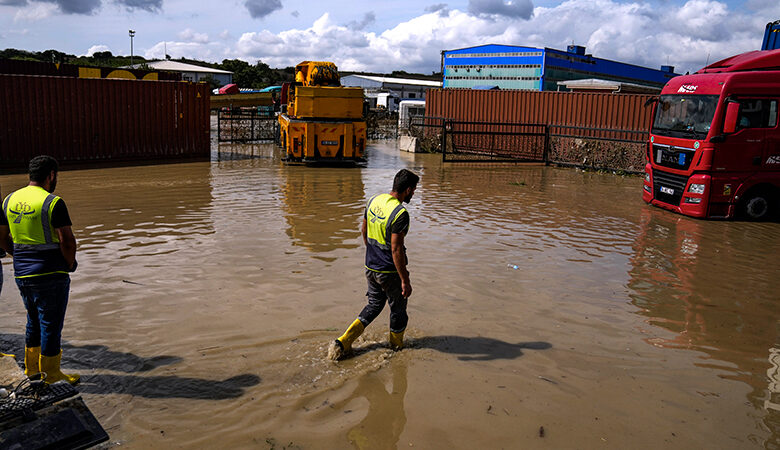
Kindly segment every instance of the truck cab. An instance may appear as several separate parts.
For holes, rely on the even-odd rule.
[[[756,220],[768,219],[780,211],[780,129],[778,125],[778,104],[780,100],[780,50],[749,52],[719,61],[693,74],[675,77],[666,84],[655,103],[643,187],[644,202],[685,215],[701,218],[731,218],[740,217]]]

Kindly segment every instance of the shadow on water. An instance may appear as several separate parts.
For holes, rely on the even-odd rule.
[[[446,353],[461,355],[458,359],[464,361],[484,361],[502,359],[514,359],[523,355],[523,350],[544,350],[552,348],[552,344],[543,341],[511,343],[487,337],[474,337],[446,336],[430,336],[417,339],[411,339],[408,343],[409,348],[428,348]]]
[[[140,357],[131,353],[113,351],[104,345],[90,345],[78,346],[63,344],[63,360],[76,369],[81,368],[100,368],[129,373],[149,371],[158,367],[177,363],[182,361],[181,357],[162,355],[149,358]]]
[[[245,388],[257,385],[262,381],[259,376],[252,374],[242,374],[223,380],[214,380],[174,376],[152,376],[148,377],[127,375],[97,374],[82,376],[81,383],[77,386],[80,392],[92,394],[127,394],[148,398],[180,398],[214,400],[236,398],[245,394]],[[97,368],[128,373],[146,372],[159,367],[183,361],[180,357],[163,355],[150,358],[146,358],[130,353],[113,351],[102,345],[92,345],[76,346],[63,343],[63,366],[74,371]],[[20,363],[24,356],[24,336],[19,334],[0,334],[0,351],[15,352]]]
[[[126,394],[148,398],[178,398],[214,400],[237,398],[245,394],[245,388],[257,385],[261,380],[259,376],[252,374],[242,374],[223,380],[217,380],[172,376],[163,376],[141,377],[126,375],[96,375],[87,377],[78,387],[79,391],[92,394]]]
[[[540,341],[511,343],[487,337],[469,337],[445,335],[443,336],[431,336],[407,339],[405,343],[407,349],[428,348],[445,353],[456,354],[461,361],[485,361],[503,359],[514,359],[523,355],[523,350],[546,350],[552,348],[552,344]],[[389,348],[387,343],[372,343],[367,345],[356,347],[353,352],[347,359],[356,357],[378,349]]]

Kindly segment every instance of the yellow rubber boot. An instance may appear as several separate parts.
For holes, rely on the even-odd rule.
[[[403,331],[398,333],[390,331],[389,336],[389,340],[391,348],[396,351],[403,349],[403,339],[404,333]]]
[[[41,372],[45,372],[46,374],[45,382],[49,385],[58,381],[64,380],[73,385],[77,384],[81,377],[77,374],[65,374],[60,370],[60,366],[62,351],[56,356],[48,356],[40,355],[40,368]]]
[[[25,370],[25,376],[29,377],[40,372],[40,356],[41,346],[35,347],[25,347],[25,354],[24,358]]]
[[[363,332],[365,328],[360,319],[356,319],[347,329],[344,334],[334,341],[329,350],[329,356],[331,360],[336,360],[346,354],[350,353],[352,349],[352,344]]]

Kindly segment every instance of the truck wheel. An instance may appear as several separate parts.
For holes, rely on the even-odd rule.
[[[743,202],[742,210],[743,214],[747,219],[756,221],[765,220],[773,213],[772,203],[773,199],[766,191],[751,193]]]

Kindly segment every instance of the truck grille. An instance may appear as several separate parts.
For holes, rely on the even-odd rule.
[[[688,181],[688,176],[673,174],[655,169],[653,172],[653,178],[654,198],[672,205],[679,206],[683,193]],[[671,189],[673,193],[669,193]]]

